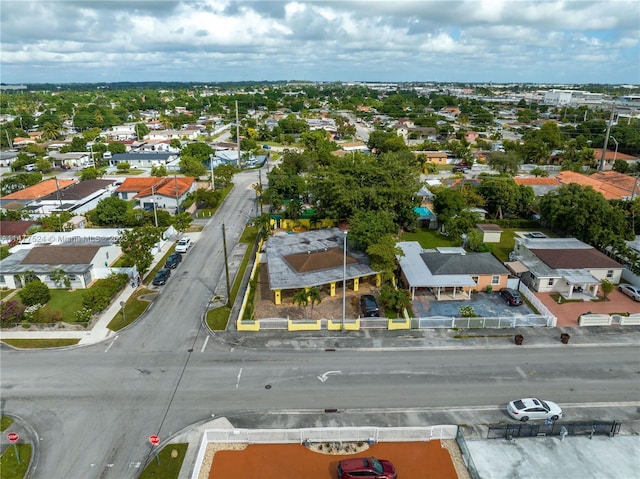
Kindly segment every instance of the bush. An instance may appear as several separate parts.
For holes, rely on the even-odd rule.
[[[103,311],[109,304],[114,296],[125,287],[129,280],[128,275],[123,273],[110,275],[108,278],[98,280],[91,288],[83,293],[82,307],[88,309],[95,313]]]
[[[30,306],[37,304],[46,304],[50,299],[50,292],[48,286],[40,281],[29,281],[18,293],[23,304]]]
[[[16,300],[12,299],[13,300],[4,301],[0,303],[0,322],[5,323],[17,323],[21,321],[23,317],[26,308],[23,304]]]

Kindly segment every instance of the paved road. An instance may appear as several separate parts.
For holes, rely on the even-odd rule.
[[[227,416],[238,426],[274,427],[360,424],[367,421],[380,425],[420,425],[438,423],[472,423],[505,416],[497,406],[512,398],[533,394],[548,397],[567,404],[638,401],[640,362],[637,346],[521,349],[401,350],[384,351],[384,340],[377,349],[325,351],[321,350],[251,349],[235,347],[206,334],[200,321],[212,294],[225,294],[221,223],[226,225],[228,250],[232,249],[255,206],[255,193],[250,185],[258,179],[255,171],[238,174],[236,187],[203,233],[144,318],[106,343],[63,351],[0,351],[2,410],[25,418],[39,434],[40,460],[33,478],[134,478],[149,456],[148,435],[157,434],[164,440],[189,425],[210,419],[212,414]],[[617,404],[588,411],[575,407],[573,414],[599,418],[638,419],[634,404]],[[340,412],[326,415],[325,408],[336,409]],[[468,408],[486,405],[479,413]]]

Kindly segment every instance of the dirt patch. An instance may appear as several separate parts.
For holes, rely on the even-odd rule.
[[[240,451],[218,450],[213,459],[208,479],[226,479],[249,478],[273,479],[286,477],[312,479],[335,479],[337,466],[343,455],[332,455],[317,453],[303,445],[295,444],[277,444],[261,445],[253,444]],[[374,444],[364,451],[349,455],[349,457],[374,457],[390,460],[395,466],[401,479],[457,479],[458,476],[449,452],[438,440],[426,442],[387,443]]]

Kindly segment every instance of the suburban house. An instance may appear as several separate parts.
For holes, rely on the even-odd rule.
[[[144,140],[166,140],[179,139],[196,140],[200,134],[201,134],[199,130],[153,130],[143,137]]]
[[[605,153],[604,162],[604,168],[612,168],[616,160],[621,160],[627,162],[630,166],[640,161],[640,158],[627,154],[617,151],[617,149],[613,150],[607,149]],[[602,161],[603,148],[594,148],[594,159],[598,162]]]
[[[129,164],[132,168],[150,168],[154,166],[159,167],[157,166],[165,165],[177,159],[179,155],[174,153],[166,152],[146,152],[144,153],[128,152],[129,153],[113,154],[109,161],[109,165],[117,167],[118,163],[124,162]]]
[[[11,210],[24,208],[28,204],[36,201],[61,189],[78,182],[78,180],[72,179],[63,179],[51,178],[42,181],[36,184],[15,192],[11,193],[0,198],[0,207],[7,210],[11,203]]]
[[[348,247],[347,234],[338,228],[330,228],[292,234],[277,234],[268,238],[265,248],[266,268],[261,268],[261,282],[267,283],[274,296],[274,304],[281,304],[283,291],[328,285],[330,296],[336,296],[336,289],[344,280],[351,284],[354,291],[358,291],[360,282],[365,278],[375,276],[378,286],[381,280],[379,274],[370,267],[368,256],[363,252]]]
[[[73,152],[61,153],[52,151],[47,155],[54,166],[59,167],[65,165],[71,167],[78,167],[84,165],[88,165],[91,161],[89,152]]]
[[[26,236],[28,235],[29,230],[39,224],[34,221],[0,221],[0,244],[5,245],[18,242]]]
[[[607,199],[627,200],[639,194],[640,190],[632,176],[610,171],[597,173],[590,176],[570,171],[560,171],[557,177],[558,181],[562,184],[577,184],[583,186],[590,186],[596,191],[600,193]],[[636,194],[632,193],[636,187]]]
[[[395,127],[397,134],[403,138],[407,144],[421,143],[425,141],[436,141],[437,137],[437,132],[436,128],[430,127],[410,127],[404,124]]]
[[[111,196],[116,180],[92,179],[73,184],[49,194],[27,205],[33,216],[46,216],[52,213],[69,212],[75,215],[81,215],[95,208],[100,200]]]
[[[155,207],[159,209],[165,209],[171,212],[175,212],[179,205],[185,200],[188,193],[195,191],[197,186],[195,178],[189,177],[166,177],[162,178],[152,177],[127,177],[119,187],[115,190],[118,197],[125,200],[137,200],[141,208],[153,209],[155,203]]]
[[[543,196],[549,192],[559,188],[562,185],[556,177],[526,177],[516,176],[512,178],[517,185],[530,186],[533,190],[535,196]]]
[[[107,277],[115,270],[109,267],[123,253],[116,243],[120,230],[110,229],[91,229],[89,230],[75,230],[71,232],[37,233],[26,238],[27,244],[18,245],[12,249],[12,254],[0,262],[0,288],[18,289],[24,286],[24,274],[33,274],[41,281],[51,288],[66,288],[64,282],[57,282],[52,276],[56,272],[62,270],[68,278],[71,288],[86,288],[97,279]]]
[[[468,253],[463,248],[455,247],[444,247],[427,250],[423,249],[417,241],[396,243],[404,254],[397,257],[401,270],[402,280],[409,289],[413,300],[417,291],[422,290],[427,290],[433,293],[437,300],[446,299],[470,298],[472,292],[490,289],[498,290],[507,287],[507,281],[509,277],[509,270],[494,256],[490,253]]]
[[[439,165],[445,165],[449,163],[449,159],[447,153],[443,151],[413,151],[413,154],[417,156],[417,157],[424,156],[427,162],[433,163]]]
[[[558,293],[570,299],[574,292],[582,293],[593,298],[597,297],[598,288],[601,280],[606,279],[616,284],[620,282],[623,266],[611,258],[589,245],[574,238],[550,238],[541,233],[520,233],[515,239],[515,246],[513,251],[510,255],[509,267],[517,274],[526,285],[537,292]]]

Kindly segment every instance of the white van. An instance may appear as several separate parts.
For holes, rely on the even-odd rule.
[[[27,172],[32,172],[37,170],[35,169],[37,169],[35,164],[28,164],[24,166],[24,170]]]

